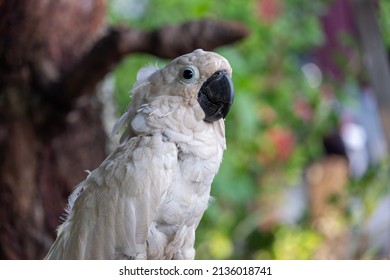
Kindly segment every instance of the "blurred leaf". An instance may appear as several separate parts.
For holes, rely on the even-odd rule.
[[[277,229],[275,235],[276,235],[275,240],[273,251],[274,251],[275,259],[282,260],[303,260],[312,259],[315,252],[317,248],[321,243],[322,240],[319,234],[313,231],[301,228],[294,228],[282,227]]]

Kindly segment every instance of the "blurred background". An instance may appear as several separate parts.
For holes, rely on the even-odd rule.
[[[388,54],[390,50],[390,0],[321,0],[315,1],[293,0],[201,0],[197,1],[159,0],[82,0],[38,1],[31,6],[19,0],[0,1],[0,31],[0,259],[35,259],[43,257],[51,244],[68,196],[76,184],[85,178],[84,169],[94,169],[118,143],[109,133],[116,119],[124,112],[130,101],[129,92],[141,67],[151,63],[163,67],[171,58],[198,48],[211,49],[226,57],[232,66],[236,97],[226,121],[227,147],[221,167],[212,185],[212,195],[215,199],[206,212],[197,231],[196,259],[390,259],[390,182],[388,145],[390,140],[390,76]]]

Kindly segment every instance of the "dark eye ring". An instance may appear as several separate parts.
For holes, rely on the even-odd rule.
[[[197,78],[198,74],[195,68],[191,67],[186,67],[182,70],[180,78],[183,82],[187,83],[191,83]]]

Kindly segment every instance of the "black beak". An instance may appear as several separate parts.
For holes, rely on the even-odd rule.
[[[234,91],[233,84],[231,79],[226,72],[222,71],[214,74],[204,82],[198,94],[198,101],[201,107],[206,115],[204,121],[209,122],[213,122],[226,117],[229,111],[234,99]]]

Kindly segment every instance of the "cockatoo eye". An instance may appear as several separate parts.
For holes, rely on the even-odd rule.
[[[191,83],[195,81],[198,77],[199,75],[197,69],[192,67],[186,67],[182,70],[180,78],[184,83]]]
[[[194,74],[192,69],[185,69],[183,72],[183,78],[187,80],[189,80],[193,77],[193,73]]]

